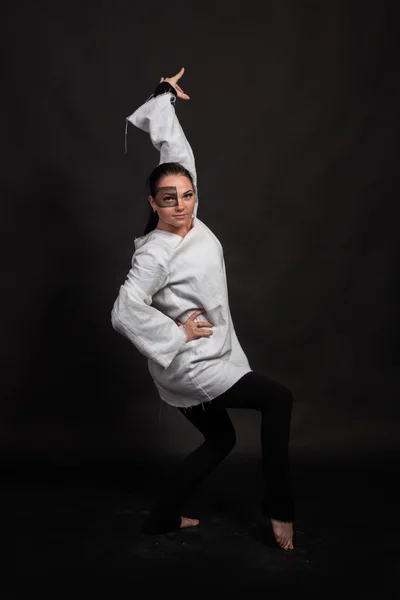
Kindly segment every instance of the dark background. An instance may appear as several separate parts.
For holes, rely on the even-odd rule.
[[[224,246],[232,313],[239,338],[253,368],[288,385],[295,395],[292,432],[292,450],[310,451],[313,456],[338,456],[389,451],[398,446],[399,392],[398,355],[398,167],[399,103],[395,1],[272,0],[265,2],[136,2],[117,0],[110,2],[8,2],[2,18],[2,232],[2,329],[1,456],[6,461],[121,461],[185,453],[201,439],[178,412],[159,401],[143,356],[111,327],[110,311],[129,267],[136,236],[141,235],[147,218],[145,179],[159,159],[146,134],[129,126],[127,155],[124,151],[125,118],[149,97],[159,80],[187,68],[181,84],[192,100],[176,102],[178,115],[196,156],[199,184],[199,217],[213,230]],[[230,411],[239,436],[235,454],[259,453],[258,413]]]

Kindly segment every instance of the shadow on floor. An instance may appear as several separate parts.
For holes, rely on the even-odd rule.
[[[293,459],[292,471],[296,494],[295,551],[285,552],[276,547],[268,522],[263,521],[260,508],[263,484],[259,459],[227,460],[211,475],[187,506],[186,515],[200,519],[200,527],[163,535],[148,536],[141,533],[141,526],[150,508],[154,482],[160,473],[173,465],[158,462],[136,465],[23,465],[3,468],[1,483],[3,503],[3,542],[11,559],[3,598],[21,598],[36,589],[57,599],[67,597],[86,598],[101,594],[116,598],[116,594],[135,593],[164,593],[194,597],[221,591],[232,596],[254,591],[292,594],[301,591],[310,596],[336,597],[351,590],[366,597],[377,597],[390,590],[396,581],[400,555],[397,545],[398,523],[397,519],[398,499],[394,494],[394,484],[400,461],[398,456],[368,458],[316,460],[303,455]]]

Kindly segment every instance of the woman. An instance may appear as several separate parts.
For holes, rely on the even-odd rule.
[[[236,336],[230,313],[222,247],[215,235],[197,218],[198,200],[195,164],[192,150],[175,114],[175,98],[189,99],[178,83],[184,73],[183,67],[174,77],[161,79],[153,95],[129,117],[128,121],[149,134],[153,144],[160,153],[160,162],[149,177],[149,194],[150,216],[144,236],[136,239],[131,268],[111,311],[113,328],[127,337],[148,360],[149,370],[162,400],[176,407],[204,436],[204,442],[183,461],[174,477],[165,488],[145,524],[145,533],[159,533],[198,525],[199,521],[181,516],[181,507],[196,487],[227,455],[235,444],[235,432],[226,408],[252,408],[261,411],[261,439],[266,490],[263,502],[263,514],[270,519],[276,542],[285,550],[293,549],[293,531],[294,509],[288,478],[289,463],[288,450],[293,395],[284,386],[252,370]]]

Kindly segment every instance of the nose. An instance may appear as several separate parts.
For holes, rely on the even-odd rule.
[[[177,201],[179,203],[176,206],[176,210],[179,212],[181,212],[184,208],[183,202],[181,198],[180,200],[179,197]]]

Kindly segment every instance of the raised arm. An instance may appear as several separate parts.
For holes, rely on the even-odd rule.
[[[197,177],[193,152],[191,147],[178,120],[175,109],[175,103],[176,97],[188,100],[189,96],[183,92],[178,83],[184,72],[183,67],[178,74],[171,78],[162,78],[153,95],[131,115],[126,119],[140,129],[150,134],[151,142],[160,153],[160,159],[159,164],[169,162],[177,162],[181,164],[191,173],[195,187],[198,201]]]

